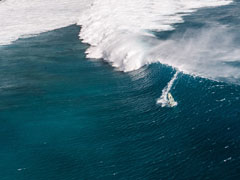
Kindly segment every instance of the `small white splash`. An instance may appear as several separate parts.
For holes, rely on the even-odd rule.
[[[227,149],[230,147],[228,146],[223,147],[226,149]]]
[[[22,171],[27,169],[25,168],[21,168],[17,169],[17,171]]]
[[[178,70],[174,75],[172,79],[169,82],[166,87],[162,90],[162,94],[160,98],[157,99],[157,104],[159,104],[163,107],[172,107],[177,106],[178,103],[175,100],[174,103],[171,105],[170,105],[168,97],[167,97],[174,83],[177,78],[177,76],[179,72]]]
[[[224,99],[216,100],[218,102],[222,102],[226,100],[226,98],[222,98]]]
[[[224,162],[231,161],[232,159],[232,157],[230,157],[226,159],[225,158]]]

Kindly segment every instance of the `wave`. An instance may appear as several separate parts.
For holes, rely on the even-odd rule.
[[[217,24],[206,28],[188,31],[183,34],[177,34],[166,40],[160,40],[154,33],[174,30],[175,24],[184,22],[183,17],[187,15],[191,14],[201,8],[220,6],[226,5],[232,2],[231,0],[164,0],[160,1],[156,0],[124,0],[120,1],[114,0],[53,0],[49,1],[45,0],[8,0],[1,3],[0,8],[0,22],[1,26],[0,37],[0,45],[8,44],[20,38],[63,27],[76,23],[82,27],[79,36],[82,41],[90,45],[86,52],[88,58],[103,59],[119,70],[126,72],[136,70],[145,65],[153,63],[160,63],[168,65],[182,72],[216,80],[225,80],[238,83],[240,76],[239,66],[234,65],[240,63],[240,57],[239,46],[234,41],[234,35],[230,32],[229,27]]]
[[[234,44],[234,34],[231,34],[227,26],[216,24],[207,28],[199,29],[193,31],[189,30],[184,34],[172,37],[166,40],[160,40],[153,32],[169,31],[174,29],[174,24],[183,22],[183,17],[192,13],[200,8],[227,5],[233,1],[224,1],[206,0],[202,1],[196,0],[186,1],[172,0],[156,1],[158,0],[148,1],[139,0],[125,1],[108,0],[108,1],[95,0],[92,4],[91,8],[86,11],[80,18],[78,24],[82,26],[79,36],[83,42],[90,44],[90,48],[86,52],[88,58],[103,59],[119,70],[127,72],[138,69],[145,65],[158,62],[171,66],[182,72],[216,80],[229,80],[233,82],[238,81],[240,77],[239,68],[229,65],[228,62],[238,62],[240,58],[239,49],[239,45]]]

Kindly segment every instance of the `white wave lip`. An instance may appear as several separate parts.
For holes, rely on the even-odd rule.
[[[5,45],[10,43],[22,37],[26,37],[48,31],[67,26],[72,24],[76,24],[81,13],[91,4],[91,0],[37,0],[6,0],[0,3],[0,45]]]

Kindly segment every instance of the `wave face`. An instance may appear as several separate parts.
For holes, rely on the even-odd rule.
[[[226,5],[232,2],[225,0],[219,1],[211,0],[197,1],[199,0],[183,1],[176,0],[152,1],[141,0],[125,1],[109,0],[107,1],[97,0],[92,3],[91,7],[79,20],[78,24],[82,26],[80,37],[84,42],[92,45],[86,52],[88,58],[102,58],[121,71],[130,71],[138,69],[144,65],[159,62],[163,64],[169,65],[185,73],[192,74],[217,80],[226,79],[232,81],[237,81],[240,77],[240,69],[230,65],[231,62],[239,61],[240,58],[239,45],[234,44],[234,35],[228,27],[219,23],[203,28],[195,30],[187,31],[183,34],[178,34],[166,40],[161,40],[156,36],[156,32],[161,32],[174,30],[176,24],[183,23],[183,17],[192,13],[200,8]]]

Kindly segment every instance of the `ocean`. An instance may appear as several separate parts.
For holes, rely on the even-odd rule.
[[[110,179],[157,180],[240,180],[240,174],[240,30],[240,1],[216,1],[212,0],[184,2],[175,0],[159,2],[136,0],[119,2],[114,0],[104,1],[96,0],[91,2],[72,0],[51,1],[44,11],[39,7],[45,7],[44,0],[29,1],[25,0],[18,1],[14,0],[7,0],[0,3],[0,75],[0,180],[87,180],[91,179],[106,180]],[[171,93],[176,103],[172,108],[167,98],[167,93]],[[113,16],[108,16],[111,11]]]

